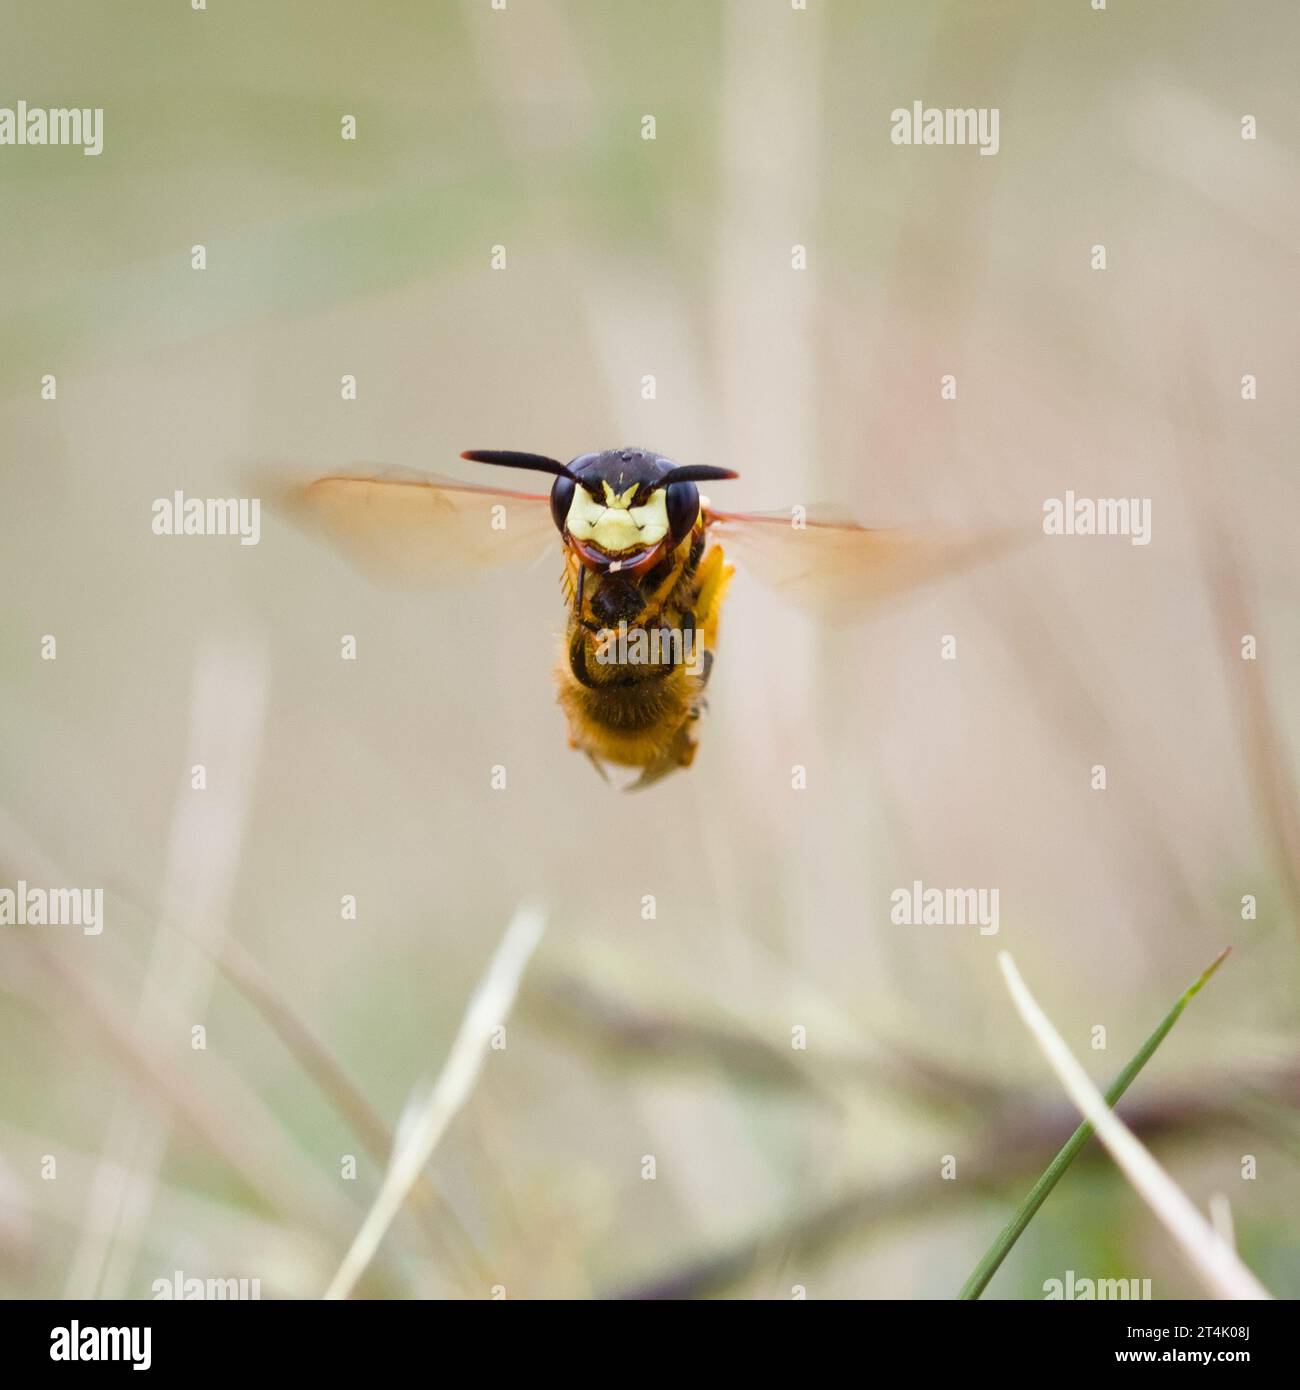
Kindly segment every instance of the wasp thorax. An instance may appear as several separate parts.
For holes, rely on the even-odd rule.
[[[591,610],[596,619],[607,627],[615,627],[621,622],[631,622],[640,615],[645,603],[644,595],[632,580],[621,574],[607,574],[598,580],[596,589],[590,599]]]

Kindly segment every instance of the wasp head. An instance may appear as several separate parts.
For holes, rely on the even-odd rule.
[[[468,451],[461,456],[471,460],[539,470],[556,474],[551,494],[551,512],[562,537],[586,566],[600,574],[640,574],[652,567],[661,556],[675,549],[691,534],[701,511],[696,481],[737,477],[731,470],[705,465],[680,466],[663,456],[634,447],[581,455],[566,465],[542,456],[504,451]]]

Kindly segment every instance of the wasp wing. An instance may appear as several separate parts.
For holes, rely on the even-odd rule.
[[[353,562],[379,580],[407,587],[431,587],[458,582],[493,567],[534,562],[556,541],[547,495],[501,490],[411,471],[387,470],[375,475],[332,475],[282,490],[287,509],[299,520],[323,533]]]
[[[710,535],[716,536],[757,578],[830,623],[857,623],[887,601],[1010,549],[1007,533],[956,528],[870,528],[836,514],[722,512],[707,508],[706,517]]]

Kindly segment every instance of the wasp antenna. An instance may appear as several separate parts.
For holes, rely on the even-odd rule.
[[[732,470],[710,465],[689,465],[675,468],[658,480],[657,486],[666,486],[675,482],[736,479],[740,475]]]
[[[461,453],[460,457],[465,460],[544,472],[570,478],[575,477],[565,464],[545,456],[525,452],[501,450],[466,450]]]

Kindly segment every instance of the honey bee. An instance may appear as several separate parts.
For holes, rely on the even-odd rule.
[[[408,583],[451,582],[470,569],[516,560],[554,527],[563,550],[562,589],[569,614],[555,678],[572,748],[582,751],[608,781],[607,763],[640,770],[630,787],[643,787],[692,762],[717,646],[720,610],[734,572],[721,541],[748,558],[757,572],[798,599],[820,603],[833,621],[854,620],[872,603],[964,564],[988,538],[863,527],[851,521],[807,519],[800,508],[772,514],[722,512],[700,494],[698,483],[736,480],[733,470],[709,465],[683,465],[645,448],[621,448],[580,455],[567,464],[539,454],[494,450],[465,450],[464,460],[553,475],[549,494],[506,491],[427,475],[327,476],[300,488],[294,499],[344,550],[380,576]]]

